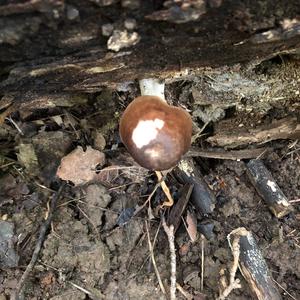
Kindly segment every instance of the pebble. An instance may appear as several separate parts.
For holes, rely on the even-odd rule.
[[[124,21],[124,26],[127,30],[131,31],[135,29],[137,27],[137,23],[135,19],[131,18],[129,18]]]
[[[104,36],[111,36],[113,32],[114,28],[114,25],[110,23],[109,23],[102,25],[101,29],[103,37]]]

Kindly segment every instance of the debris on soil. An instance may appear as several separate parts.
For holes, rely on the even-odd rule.
[[[105,161],[105,156],[101,151],[96,150],[89,146],[88,145],[85,152],[82,147],[78,145],[78,147],[62,159],[59,167],[56,174],[60,178],[64,180],[68,180],[72,182],[76,185],[81,185],[87,183],[96,179],[97,177],[96,170],[104,165]]]
[[[105,187],[104,187],[99,184],[91,184],[86,188],[85,193],[85,201],[82,202],[84,203],[79,203],[78,206],[80,209],[95,228],[102,225],[102,217],[106,207],[107,207],[111,200],[111,197]]]
[[[169,244],[159,216],[163,213],[169,225],[174,225],[174,236],[176,260],[177,299],[215,299],[221,296],[236,300],[255,298],[248,282],[236,266],[244,260],[243,244],[239,255],[232,255],[226,237],[235,228],[243,227],[252,234],[251,241],[255,243],[274,281],[282,299],[300,299],[300,175],[299,6],[298,0],[272,2],[204,0],[151,1],[129,0],[50,1],[3,1],[0,9],[0,300],[11,299],[27,269],[24,299],[109,299],[165,299],[157,273],[166,291],[170,290],[171,273]],[[189,112],[193,122],[193,145],[179,165],[161,176],[175,202],[172,207],[160,208],[166,197],[154,174],[138,165],[127,152],[120,139],[118,127],[120,116],[130,102],[141,94],[136,81],[147,76],[166,81],[166,98],[168,102]],[[291,209],[282,219],[274,216],[247,176],[247,165],[251,159],[260,159],[282,191]],[[64,193],[58,200],[55,210],[51,209],[52,197],[63,185]],[[39,234],[50,214],[53,218],[44,233],[45,240],[41,247]],[[154,249],[150,254],[148,240]],[[33,257],[37,259],[35,264],[30,264]],[[39,255],[33,255],[39,246]]]
[[[140,38],[139,34],[136,32],[129,32],[126,30],[121,31],[119,30],[114,30],[112,36],[108,39],[107,44],[107,48],[116,52],[120,51],[121,49],[130,47],[135,45],[139,42]]]
[[[276,217],[281,218],[293,211],[293,208],[284,194],[280,188],[275,181],[271,174],[264,165],[262,161],[257,159],[258,160],[250,160],[247,164],[247,173],[252,183],[260,195],[269,207],[270,209]]]
[[[44,248],[41,261],[42,265],[41,268],[47,270],[47,265],[60,271],[64,277],[71,272],[72,278],[76,278],[84,286],[88,289],[88,287],[93,287],[97,284],[103,284],[104,276],[110,269],[110,255],[107,246],[100,240],[96,240],[94,241],[88,237],[88,226],[80,221],[72,220],[73,214],[71,210],[65,208],[60,210],[58,215],[54,222],[54,227],[55,231],[50,234],[44,244]],[[68,229],[66,233],[66,228]]]
[[[10,268],[17,267],[18,265],[19,260],[19,256],[15,250],[16,238],[14,234],[14,224],[10,222],[4,221],[0,221],[0,268]]]

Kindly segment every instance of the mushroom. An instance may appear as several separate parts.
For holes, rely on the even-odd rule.
[[[169,169],[175,166],[190,147],[192,131],[192,122],[189,114],[181,108],[169,105],[164,98],[164,84],[156,79],[144,79],[140,81],[140,87],[142,96],[138,97],[131,102],[124,112],[121,118],[119,130],[121,139],[128,151],[132,156],[141,166],[151,170],[160,171]]]
[[[121,117],[119,129],[121,139],[128,151],[137,162],[142,166],[150,170],[154,170],[168,199],[162,206],[173,206],[173,199],[160,171],[169,169],[175,166],[190,147],[192,131],[192,121],[190,116],[186,111],[181,108],[169,105],[164,98],[164,83],[156,79],[143,79],[139,81],[141,93],[141,96],[133,100],[126,109]]]

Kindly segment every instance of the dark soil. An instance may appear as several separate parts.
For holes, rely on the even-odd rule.
[[[1,92],[0,115],[0,300],[10,299],[31,258],[38,239],[39,230],[49,212],[49,203],[63,182],[55,175],[62,158],[80,145],[85,151],[89,146],[105,154],[105,161],[92,172],[100,174],[97,179],[75,186],[69,180],[59,199],[38,260],[26,281],[22,299],[166,299],[160,289],[150,256],[146,225],[149,229],[158,270],[167,291],[170,283],[170,255],[167,237],[161,226],[159,206],[166,199],[160,187],[151,198],[151,203],[132,218],[132,211],[144,203],[155,187],[157,181],[154,173],[137,166],[122,144],[118,132],[118,121],[126,105],[139,94],[138,84],[130,80],[121,87],[84,90],[56,95],[48,94],[20,102],[21,108],[13,104],[10,112],[6,101],[11,94],[10,88]],[[224,160],[212,158],[194,158],[195,164],[216,197],[215,210],[209,215],[200,214],[190,202],[182,216],[185,220],[188,212],[196,216],[197,224],[210,224],[213,229],[206,238],[199,231],[196,240],[192,242],[182,221],[175,235],[177,255],[177,282],[196,299],[216,299],[221,288],[220,271],[224,268],[226,276],[233,260],[226,236],[237,227],[244,227],[252,233],[265,259],[283,299],[300,299],[300,148],[299,135],[276,140],[266,140],[262,145],[271,148],[263,157],[263,161],[294,208],[293,212],[280,219],[276,218],[255,190],[246,173],[246,160]],[[298,57],[289,54],[254,63],[250,66],[213,71],[212,75],[198,74],[181,80],[170,78],[166,88],[166,97],[169,102],[188,109],[193,119],[195,136],[206,122],[207,126],[191,146],[203,149],[214,149],[207,139],[222,129],[234,131],[243,127],[247,131],[286,117],[294,117],[299,127],[300,66]],[[69,6],[78,10],[81,18],[69,19],[59,1],[53,1],[64,18],[57,21],[52,15],[54,7],[46,8],[0,17],[0,21],[8,28],[18,28],[12,37],[6,33],[7,42],[0,42],[0,80],[6,84],[16,63],[27,65],[34,59],[55,56],[63,57],[100,44],[106,50],[107,37],[101,35],[101,25],[108,23],[121,27],[125,19],[130,17],[137,21],[141,35],[168,30],[174,35],[173,24],[161,22],[150,24],[142,17],[162,8],[163,1],[153,1],[134,9],[122,8],[120,2],[101,8],[92,1],[66,1]],[[248,5],[247,1],[235,1],[235,17],[229,21],[225,10],[223,17],[224,23],[216,35],[216,40],[229,27],[238,27],[234,39],[239,40],[257,31],[272,28],[281,15],[288,14],[292,18],[300,15],[299,6],[292,4],[284,11],[286,1],[278,1],[275,13],[269,17],[269,10],[259,1],[261,7],[254,26],[251,17],[257,11],[248,11],[248,20],[238,14],[240,8]],[[242,288],[233,291],[228,299],[256,299],[239,270],[236,276],[241,280]],[[170,172],[165,179],[176,202],[183,184]],[[235,149],[251,149],[262,146],[255,143],[239,146]],[[189,23],[184,30],[188,36],[192,27]],[[162,210],[167,217],[172,208]],[[0,8],[11,1],[0,1]],[[186,298],[177,291],[178,300]],[[208,12],[212,18],[217,8]],[[193,24],[200,30],[201,22]],[[10,18],[20,22],[10,24]],[[67,77],[63,85],[69,85]],[[204,259],[203,269],[200,263]]]

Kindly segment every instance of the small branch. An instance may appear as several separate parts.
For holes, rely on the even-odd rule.
[[[238,268],[240,252],[239,238],[235,238],[233,241],[231,246],[233,257],[234,258],[232,266],[230,270],[230,284],[233,284],[235,280],[235,276]]]
[[[234,289],[242,288],[241,287],[240,281],[239,279],[235,279],[233,283],[229,284],[229,285],[217,299],[218,300],[225,300]]]
[[[150,251],[150,255],[155,272],[157,278],[159,283],[159,285],[163,294],[166,295],[166,292],[160,276],[156,263],[154,255],[153,246],[150,237],[150,235],[147,221],[145,221],[145,225],[147,234],[149,250]]]
[[[186,291],[187,290],[184,290],[182,286],[177,283],[176,282],[176,287],[179,292],[188,300],[193,300],[194,298],[194,296]]]
[[[269,170],[267,169],[262,161],[253,159],[247,163],[247,174],[251,182],[260,196],[261,196],[272,212],[277,218],[281,218],[293,211],[293,206],[289,202],[287,198],[277,184],[275,180]]]
[[[205,236],[201,235],[201,280],[200,289],[202,293],[204,286],[204,237]]]
[[[233,261],[232,265],[230,269],[230,276],[229,285],[227,286],[226,281],[224,274],[224,270],[223,269],[221,273],[222,275],[221,281],[222,279],[222,286],[226,286],[224,290],[221,293],[217,300],[225,300],[234,289],[238,289],[242,287],[239,279],[235,279],[236,273],[239,265],[240,249],[239,241],[239,237],[235,237],[231,245],[230,237],[229,239],[228,237],[228,241],[231,248],[233,257]]]
[[[235,243],[234,240],[237,239],[239,240],[240,255],[239,262],[239,268],[243,276],[249,285],[253,293],[258,300],[282,300],[281,296],[275,284],[271,274],[261,252],[258,247],[253,237],[251,232],[247,231],[245,228],[241,227],[234,230],[227,236],[229,244],[232,249],[234,254],[235,252],[233,248]],[[233,240],[232,245],[231,242],[232,238]]]
[[[196,167],[192,158],[187,159],[182,159],[176,168],[174,168],[173,172],[178,180],[182,183],[189,183],[194,185],[193,190],[191,194],[190,199],[197,211],[201,214],[211,214],[215,208],[216,198],[214,194],[205,181],[199,169]]]
[[[46,219],[45,222],[41,225],[38,239],[32,256],[31,260],[21,278],[17,284],[14,294],[11,299],[17,300],[22,298],[20,294],[22,294],[23,291],[22,291],[29,275],[32,271],[37,261],[44,241],[46,236],[47,231],[50,226],[56,206],[58,200],[64,189],[66,184],[64,183],[63,182],[57,193],[53,195],[51,202],[49,211]]]
[[[176,256],[174,238],[174,226],[172,225],[168,226],[166,223],[164,216],[162,216],[162,223],[164,230],[167,235],[169,243],[170,254],[171,260],[171,279],[170,294],[170,298],[171,300],[175,300],[176,298]]]
[[[166,223],[174,225],[174,233],[176,232],[181,222],[182,215],[185,210],[191,195],[193,188],[193,184],[185,184],[184,187],[179,190],[179,198],[176,203],[172,208]]]
[[[237,161],[235,160],[249,159],[261,157],[265,155],[267,153],[271,152],[272,148],[268,147],[256,148],[252,149],[232,150],[225,150],[221,148],[217,150],[213,149],[207,149],[207,150],[194,147],[193,146],[185,156],[186,157],[201,157],[217,159],[230,160],[232,160]]]

